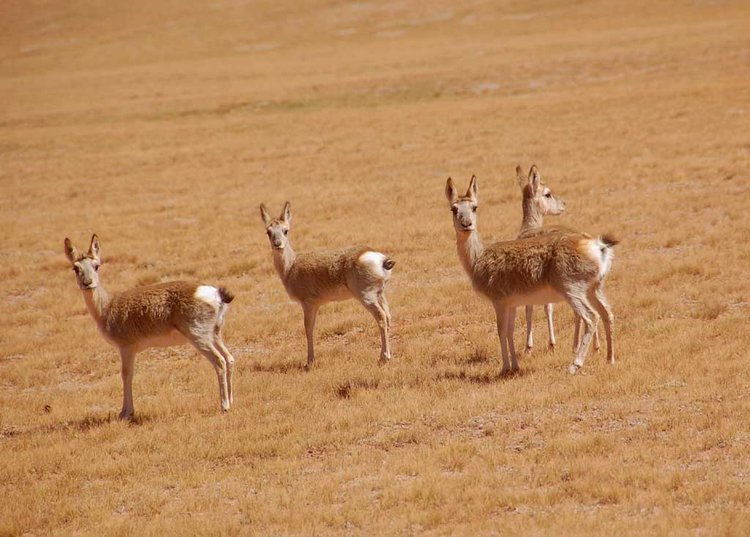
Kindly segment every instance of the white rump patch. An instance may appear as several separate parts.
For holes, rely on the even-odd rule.
[[[195,298],[205,302],[217,308],[221,305],[222,301],[220,296],[219,291],[216,287],[201,285],[203,286],[198,286],[194,294]]]
[[[601,265],[601,269],[599,274],[601,280],[607,275],[611,268],[612,263],[614,256],[614,248],[607,246],[600,238],[596,240],[600,251],[602,264]]]
[[[368,267],[372,272],[372,273],[381,278],[387,280],[391,274],[391,270],[386,270],[383,266],[384,261],[387,259],[387,256],[381,253],[372,251],[366,251],[359,256],[358,261],[361,264]]]
[[[597,239],[592,239],[587,241],[587,250],[591,258],[599,265],[598,278],[601,280],[607,275],[611,268],[612,261],[614,257],[614,252],[613,248],[609,247],[599,238]]]

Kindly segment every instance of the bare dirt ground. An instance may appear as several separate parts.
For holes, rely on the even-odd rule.
[[[750,6],[746,1],[422,2],[243,1],[93,2],[0,1],[0,303],[0,535],[22,534],[352,534],[746,535],[750,531],[749,314],[750,85]],[[612,232],[622,240],[606,290],[616,314],[617,364],[592,353],[580,375],[569,376],[572,317],[568,307],[557,307],[558,350],[546,351],[541,309],[537,311],[536,352],[521,360],[521,375],[502,377],[493,308],[473,292],[456,256],[454,232],[442,189],[449,174],[464,187],[473,173],[480,179],[479,229],[485,240],[515,237],[520,223],[520,197],[513,168],[534,163],[569,208],[556,222],[595,233]],[[235,293],[224,337],[238,359],[235,406],[221,416],[214,372],[190,347],[146,351],[138,357],[135,381],[136,422],[118,423],[121,389],[117,352],[98,335],[62,251],[64,236],[85,248],[93,231],[103,241],[102,281],[110,291],[175,278],[227,285]],[[370,316],[353,301],[323,307],[316,332],[318,366],[307,374],[301,309],[288,299],[274,269],[257,205],[264,201],[276,213],[288,198],[294,207],[292,242],[298,251],[368,243],[398,261],[389,292],[394,322],[394,361],[378,368],[378,331]]]

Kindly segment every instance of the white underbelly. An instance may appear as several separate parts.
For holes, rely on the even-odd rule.
[[[173,330],[167,333],[155,336],[148,337],[137,342],[136,346],[139,351],[145,349],[153,347],[166,347],[182,345],[188,343],[187,339],[183,334],[176,330]]]
[[[347,287],[341,286],[334,289],[325,295],[325,299],[328,301],[341,301],[353,298],[353,294]]]
[[[564,301],[564,296],[551,287],[547,286],[543,287],[537,288],[530,292],[514,295],[508,298],[507,303],[510,306],[514,307],[526,305],[540,305],[550,303],[555,303]]]
[[[341,301],[350,299],[354,297],[354,295],[346,286],[339,286],[320,291],[313,301],[321,305],[329,302]],[[310,298],[303,299],[294,295],[289,293],[290,298],[300,303],[303,303]]]

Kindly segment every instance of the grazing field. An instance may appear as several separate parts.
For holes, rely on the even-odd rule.
[[[111,2],[9,1],[0,4],[0,430],[0,535],[235,534],[279,535],[674,534],[747,535],[750,531],[750,322],[750,216],[750,4],[740,1],[600,1],[338,2],[330,0]],[[592,352],[579,375],[570,376],[572,315],[568,306],[557,306],[558,349],[548,351],[541,307],[536,309],[536,350],[520,359],[520,375],[503,376],[493,308],[473,291],[456,255],[455,236],[443,188],[449,175],[464,189],[473,173],[479,181],[479,230],[486,242],[516,237],[522,216],[514,166],[534,164],[568,209],[547,221],[620,238],[606,290],[615,312],[616,365]],[[102,242],[101,280],[109,291],[179,278],[224,285],[237,294],[226,319],[225,340],[237,359],[234,407],[222,416],[213,368],[189,346],[141,352],[134,379],[135,422],[118,422],[122,392],[117,351],[97,334],[62,248],[66,235],[85,250],[94,231]],[[380,336],[371,316],[354,300],[323,306],[317,320],[315,368],[306,373],[302,311],[289,300],[275,272],[258,207],[262,201],[277,215],[287,199],[294,209],[290,240],[298,252],[367,243],[397,260],[388,292],[393,318],[393,361],[378,367]],[[516,347],[523,347],[521,319],[517,319]]]

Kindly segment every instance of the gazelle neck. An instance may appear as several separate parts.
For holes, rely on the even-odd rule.
[[[85,289],[82,291],[87,308],[90,314],[101,330],[103,326],[103,317],[110,303],[110,297],[106,290],[99,284],[95,289]]]
[[[462,265],[469,276],[473,276],[475,263],[482,253],[484,248],[480,237],[477,230],[473,230],[469,232],[456,232],[457,238],[457,247],[458,255]]]
[[[273,259],[275,268],[281,279],[285,282],[290,271],[295,261],[297,255],[289,243],[287,243],[283,249],[273,249]]]
[[[543,220],[544,216],[534,204],[534,200],[530,198],[525,198],[523,201],[523,218],[520,233],[541,228],[543,225]]]

